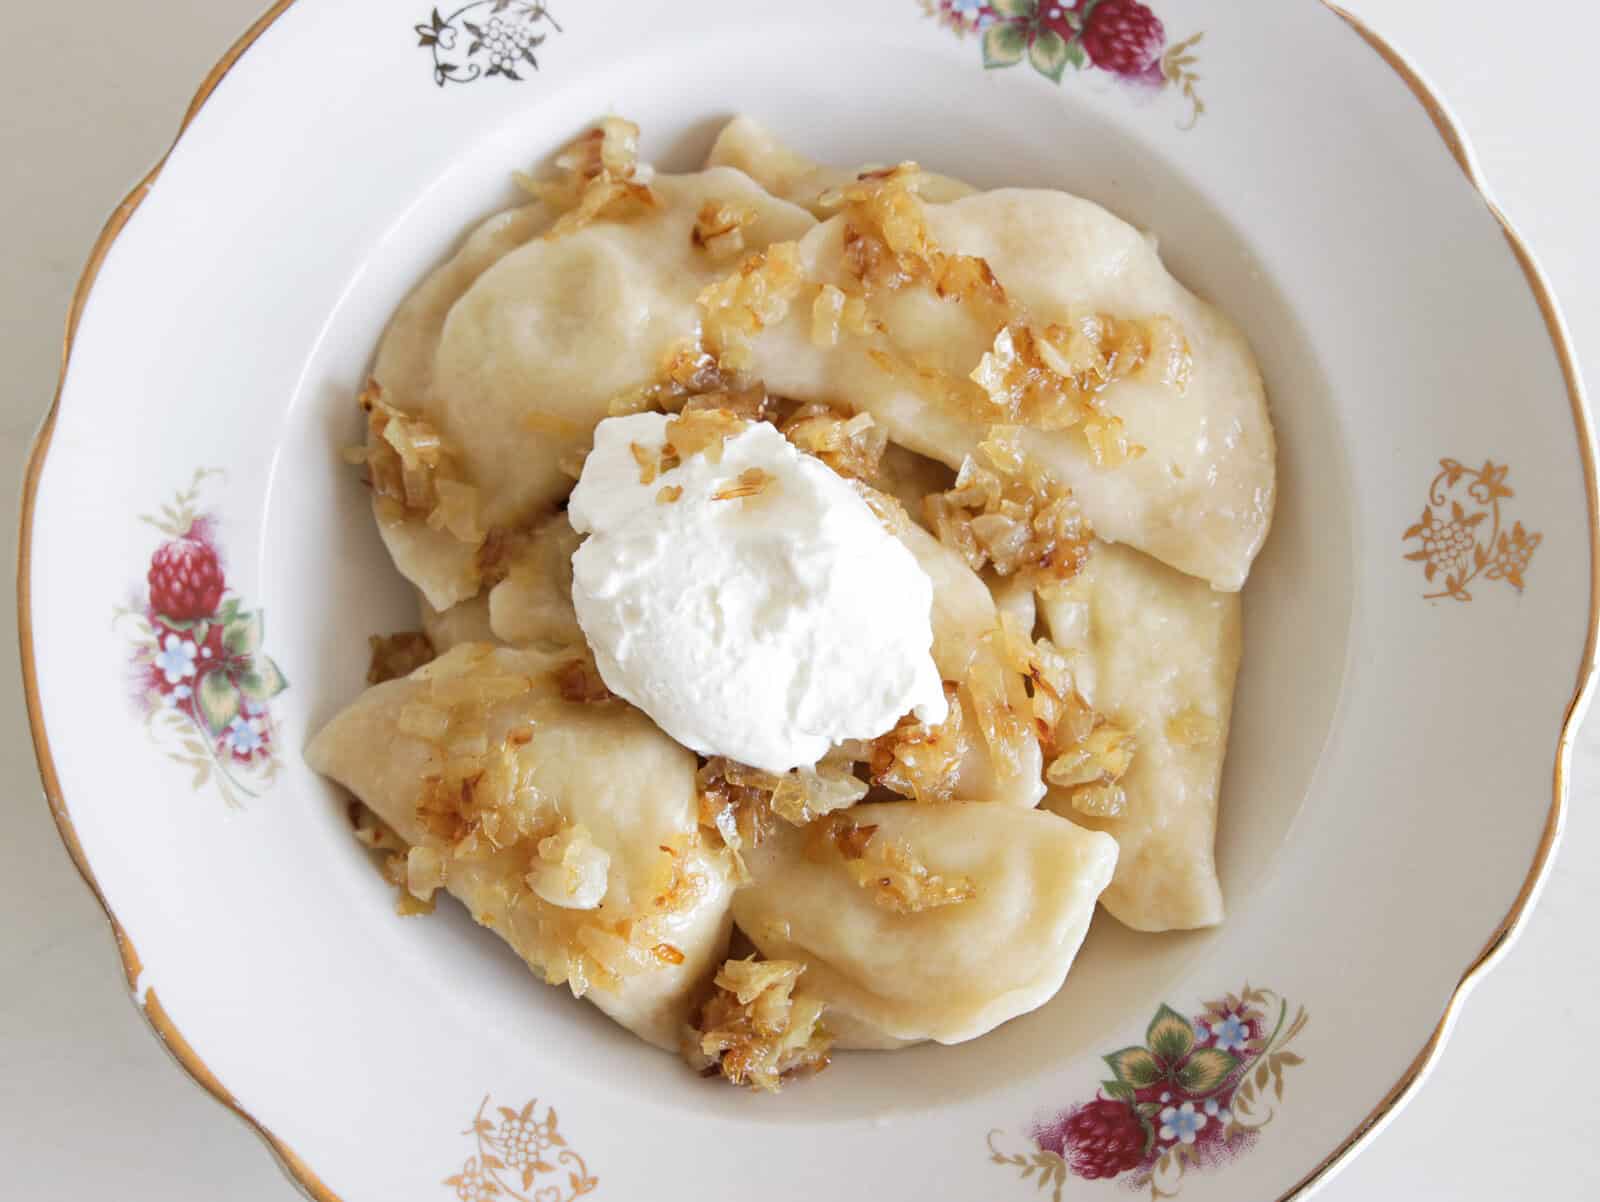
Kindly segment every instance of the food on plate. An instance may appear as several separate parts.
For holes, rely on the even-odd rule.
[[[724,166],[738,169],[775,196],[801,206],[821,218],[832,214],[822,197],[835,190],[855,183],[861,174],[878,168],[874,165],[853,170],[813,162],[778,140],[770,131],[748,116],[740,116],[729,122],[719,133],[706,162],[708,166]],[[942,203],[972,194],[976,189],[959,180],[929,172],[923,173],[919,193],[929,203]]]
[[[927,1039],[951,1044],[973,1038],[1043,1003],[1058,990],[1088,929],[1096,898],[1107,885],[1118,855],[1115,841],[1043,810],[965,801],[861,804],[800,828],[785,826],[747,855],[752,882],[735,893],[734,919],[764,956],[806,965],[803,984],[824,1003],[824,1019],[840,1047],[894,1047]]]
[[[1113,782],[1106,766],[1109,738],[1093,736],[1076,756],[1048,768],[1046,808],[1115,837],[1121,851],[1117,874],[1100,900],[1107,910],[1131,928],[1156,931],[1213,925],[1223,918],[1223,901],[1213,855],[1221,775],[1241,646],[1241,608],[1238,594],[1220,593],[1131,549],[1110,544],[1096,547],[1080,574],[1040,603],[1052,641],[1067,655],[1077,687],[1095,711],[1118,715],[1116,738],[1137,749]]]
[[[841,741],[880,735],[907,712],[937,724],[948,714],[941,679],[930,652],[932,587],[913,556],[883,526],[858,491],[817,457],[801,452],[770,422],[752,422],[719,410],[687,410],[674,417],[652,411],[602,421],[567,510],[575,530],[588,536],[572,557],[573,603],[603,680],[681,743],[706,756],[721,754],[770,773],[812,766]]]
[[[1269,527],[1276,484],[1273,435],[1260,376],[1240,332],[1166,273],[1152,240],[1092,203],[1055,191],[975,188],[908,163],[848,170],[812,163],[746,117],[724,128],[703,171],[660,175],[638,159],[638,128],[613,116],[561,151],[550,174],[519,178],[533,202],[484,222],[396,311],[360,399],[367,438],[347,456],[366,473],[378,528],[398,571],[418,593],[420,631],[373,639],[370,687],[313,739],[307,761],[355,794],[356,829],[413,915],[443,889],[504,938],[532,969],[705,1073],[763,1091],[826,1067],[834,1050],[970,1040],[1046,1002],[1061,988],[1099,903],[1130,928],[1154,931],[1213,925],[1224,917],[1213,847],[1241,632],[1239,593]]]
[[[477,921],[498,932],[550,984],[568,984],[630,1030],[659,1046],[675,1049],[692,1008],[727,950],[732,875],[728,863],[699,839],[695,759],[636,710],[581,683],[592,667],[568,653],[498,648],[481,643],[460,645],[407,677],[374,686],[322,730],[306,750],[310,766],[348,788],[408,845],[406,892],[424,903],[440,888],[463,901]]]

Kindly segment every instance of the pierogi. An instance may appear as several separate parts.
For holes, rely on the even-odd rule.
[[[772,195],[798,205],[822,218],[832,215],[823,198],[829,193],[854,183],[869,167],[851,170],[814,162],[779,141],[770,131],[748,116],[740,116],[729,122],[719,134],[708,157],[707,167],[726,166],[743,172]],[[930,172],[923,175],[921,194],[929,202],[940,203],[973,194],[977,189],[960,180]]]
[[[1097,546],[1084,570],[1041,604],[1052,641],[1069,655],[1078,687],[1096,710],[1114,717],[1130,731],[1138,748],[1120,784],[1126,795],[1126,811],[1114,817],[1093,817],[1074,808],[1063,790],[1052,787],[1045,806],[1084,825],[1111,833],[1121,849],[1116,876],[1100,900],[1107,910],[1131,928],[1153,931],[1209,926],[1223,920],[1223,901],[1213,855],[1222,767],[1230,721],[1233,689],[1241,651],[1241,605],[1237,594],[1220,593],[1127,547]]]
[[[375,685],[319,732],[306,751],[310,766],[350,789],[409,845],[426,889],[441,888],[463,901],[478,922],[496,931],[547,981],[568,984],[636,1034],[661,1047],[677,1048],[681,1026],[727,950],[731,878],[725,862],[698,844],[694,758],[628,706],[564,700],[561,673],[571,656],[465,643],[404,679]],[[565,897],[559,890],[567,878],[593,867],[600,869],[600,887],[592,897]],[[549,868],[557,878],[554,890],[541,879]],[[497,772],[507,787],[495,792]]]
[[[966,901],[917,909],[915,896],[901,909],[882,905],[872,886],[851,877],[841,856],[813,848],[809,831],[787,827],[751,853],[751,882],[735,894],[734,920],[766,958],[806,963],[805,983],[824,1003],[840,1047],[884,1048],[925,1040],[956,1044],[1040,1005],[1058,990],[1089,926],[1096,898],[1107,885],[1118,855],[1115,841],[1039,810],[977,802],[863,804],[847,812],[857,827],[876,827],[866,853],[880,840],[900,841],[914,862],[936,876],[969,881],[974,894]]]
[[[1154,240],[1087,200],[1039,188],[987,191],[907,165],[847,170],[810,161],[743,116],[723,128],[702,171],[659,175],[637,161],[637,127],[612,117],[562,151],[549,175],[522,181],[534,201],[485,221],[395,311],[361,397],[367,442],[347,455],[366,470],[379,531],[398,571],[418,593],[420,633],[375,640],[371,686],[314,738],[307,762],[355,794],[358,838],[380,850],[402,914],[428,909],[437,890],[457,898],[550,984],[565,984],[642,1038],[734,1083],[767,1089],[826,1066],[830,1049],[964,1042],[1045,1003],[1061,988],[1099,903],[1131,929],[1157,931],[1215,925],[1225,913],[1213,846],[1241,636],[1239,591],[1270,527],[1276,486],[1274,438],[1260,374],[1241,332],[1164,270]],[[836,509],[906,562],[917,612],[930,698],[886,729],[877,719],[786,773],[757,770],[708,733],[692,751],[662,732],[675,726],[610,676],[623,668],[573,601],[573,554],[596,537],[567,503],[603,421],[651,410],[665,441],[617,446],[612,488],[643,488],[644,513],[675,515],[674,532],[615,568],[616,578],[682,557],[698,505],[777,505],[775,474],[751,467],[686,499],[684,463],[722,464],[723,444],[750,431],[827,482]],[[759,630],[721,630],[740,607],[715,605],[677,631],[717,625],[718,649],[812,620],[766,586]],[[612,641],[673,619],[672,598],[631,587],[633,611],[605,615]],[[827,597],[814,565],[794,558],[771,567],[796,596]],[[684,697],[723,680],[711,659],[685,653]],[[736,726],[785,709],[724,705]],[[744,560],[726,570],[730,589],[759,568]],[[735,926],[754,956],[727,959]]]

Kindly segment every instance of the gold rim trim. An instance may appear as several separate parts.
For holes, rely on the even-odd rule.
[[[242,1120],[265,1143],[289,1179],[316,1202],[343,1202],[296,1153],[249,1113],[230,1093],[171,1020],[153,989],[137,994],[142,965],[130,936],[114,914],[91,869],[63,798],[39,702],[31,618],[31,565],[33,519],[39,481],[52,438],[71,352],[90,292],[114,243],[145,199],[185,131],[238,60],[297,0],[278,0],[241,35],[201,82],[166,153],[114,209],[95,241],[69,304],[57,386],[48,412],[35,439],[25,473],[19,518],[17,607],[20,654],[27,714],[43,787],[57,830],[76,868],[98,902],[112,928],[126,979],[137,1006],[162,1044],[191,1079]]]
[[[1596,477],[1593,424],[1576,367],[1575,355],[1548,285],[1523,241],[1489,197],[1460,129],[1410,64],[1359,19],[1328,0],[1323,0],[1403,81],[1427,113],[1451,155],[1502,230],[1536,300],[1561,367],[1579,439],[1586,492],[1590,546],[1590,608],[1587,635],[1576,686],[1559,735],[1553,779],[1553,799],[1532,864],[1506,914],[1460,978],[1441,1017],[1422,1049],[1354,1131],[1278,1200],[1292,1202],[1318,1186],[1372,1138],[1414,1092],[1440,1052],[1468,991],[1496,961],[1518,930],[1545,877],[1564,822],[1571,745],[1595,678],[1597,641],[1600,637],[1600,491]],[[57,830],[72,860],[111,924],[130,990],[149,1025],[183,1070],[200,1086],[241,1119],[266,1143],[286,1175],[316,1202],[342,1202],[305,1161],[247,1111],[230,1093],[171,1020],[152,988],[139,1001],[137,991],[142,965],[131,939],[111,909],[92,872],[63,799],[40,707],[31,624],[31,535],[38,484],[51,441],[72,348],[87,298],[112,246],[151,189],[180,138],[233,65],[297,0],[278,0],[246,30],[202,81],[166,154],[117,206],[96,239],[69,305],[58,384],[27,464],[19,519],[18,630],[26,706],[41,779]]]
[[[1458,167],[1501,229],[1537,303],[1559,362],[1579,439],[1587,506],[1590,566],[1590,602],[1588,628],[1573,695],[1566,709],[1557,745],[1551,806],[1527,876],[1503,918],[1462,974],[1426,1044],[1355,1130],[1277,1201],[1292,1202],[1322,1184],[1375,1135],[1415,1092],[1440,1053],[1468,992],[1504,952],[1521,925],[1545,877],[1564,824],[1571,746],[1595,680],[1597,640],[1600,636],[1600,495],[1596,475],[1593,422],[1576,366],[1576,358],[1550,288],[1523,241],[1489,195],[1463,135],[1444,106],[1409,63],[1398,52],[1352,14],[1328,0],[1323,0],[1401,79],[1426,112]]]

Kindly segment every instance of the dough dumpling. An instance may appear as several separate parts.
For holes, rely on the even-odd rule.
[[[1087,309],[1132,318],[1169,316],[1181,326],[1193,355],[1189,382],[1182,392],[1144,373],[1108,385],[1101,394],[1107,412],[1124,420],[1127,439],[1145,448],[1144,455],[1118,467],[1097,466],[1080,432],[1023,429],[1023,447],[1066,482],[1102,539],[1128,544],[1230,592],[1241,587],[1270,526],[1275,493],[1274,440],[1259,372],[1244,337],[1219,311],[1190,293],[1166,271],[1149,239],[1099,206],[1059,191],[1004,189],[926,208],[929,236],[944,251],[983,257],[1011,298],[1039,322],[1064,322]],[[877,344],[865,338],[841,338],[837,347],[819,348],[811,343],[808,312],[768,330],[756,343],[756,366],[774,392],[804,400],[842,399],[873,414],[896,443],[957,468],[988,432],[986,425],[925,396],[901,373],[880,365],[868,353]],[[927,289],[907,288],[873,301],[900,351],[959,380],[966,380],[992,345],[993,327],[966,305],[941,300]],[[801,243],[802,259],[812,280],[850,282],[843,260],[843,219],[836,217],[818,227]]]
[[[735,921],[766,958],[802,961],[806,989],[828,1003],[824,1020],[844,1047],[893,1047],[922,1040],[955,1043],[971,1039],[1043,1004],[1058,991],[1087,931],[1097,897],[1111,878],[1118,853],[1115,841],[1046,812],[981,803],[888,803],[859,805],[847,812],[854,823],[878,827],[872,838],[900,840],[928,870],[945,878],[970,880],[975,892],[967,900],[908,914],[878,904],[871,889],[856,883],[837,854],[808,845],[812,830],[786,828],[746,855],[754,881],[734,896]]]
[[[932,655],[943,679],[960,685],[966,681],[975,660],[981,656],[997,658],[998,653],[982,640],[997,630],[999,615],[990,590],[957,551],[946,546],[921,526],[909,523],[895,532],[933,582],[934,596],[931,620],[933,635]],[[1031,724],[1023,739],[1018,772],[1003,777],[995,771],[994,760],[981,736],[975,737],[970,751],[964,757],[955,791],[956,799],[1005,802],[1026,807],[1036,806],[1044,796],[1042,752]],[[980,729],[968,689],[963,688],[958,703],[963,706],[965,727],[976,734]],[[1010,671],[1001,664],[1000,672]]]
[[[877,488],[897,499],[914,522],[923,524],[923,500],[928,494],[942,493],[954,487],[955,472],[941,462],[919,455],[891,442],[886,445],[874,483]]]
[[[815,163],[782,144],[771,132],[747,115],[732,119],[719,134],[707,160],[707,165],[733,167],[743,172],[775,196],[808,209],[823,219],[832,214],[818,202],[823,193],[852,184],[866,167],[851,170]],[[922,175],[920,194],[931,202],[943,202],[974,194],[975,188],[959,180],[929,172]]]
[[[583,648],[584,639],[571,598],[571,557],[581,540],[562,511],[548,518],[511,540],[500,583],[442,611],[433,609],[425,594],[419,593],[420,625],[439,655],[466,641],[551,650],[563,647]]]
[[[612,398],[655,381],[671,346],[699,332],[699,292],[736,269],[739,260],[718,258],[692,241],[697,215],[706,201],[729,201],[755,214],[743,235],[747,251],[800,237],[816,224],[809,213],[770,196],[740,172],[722,168],[684,176],[657,175],[650,184],[660,206],[625,220],[602,219],[556,238],[537,237],[550,222],[542,205],[516,210],[488,222],[404,303],[384,336],[374,375],[386,404],[428,421],[457,453],[465,481],[476,488],[482,527],[524,527],[566,495],[573,482],[560,465],[563,457],[585,448]],[[410,516],[384,521],[378,524],[399,570],[441,611],[476,594],[480,584],[475,547]]]
[[[495,638],[513,646],[582,647],[586,644],[572,601],[572,556],[582,540],[562,511],[538,523],[529,533],[514,541],[506,576],[488,593],[488,618]]]
[[[1127,812],[1116,818],[1092,819],[1077,813],[1061,790],[1051,787],[1044,806],[1114,836],[1122,850],[1115,877],[1101,901],[1126,926],[1148,931],[1204,927],[1221,922],[1225,910],[1214,859],[1219,787],[1241,646],[1240,600],[1237,594],[1220,593],[1129,548],[1096,544],[1084,570],[1059,593],[1040,600],[1052,641],[1069,654],[1077,686],[1094,708],[1132,732],[1136,747],[1128,773],[1119,781],[1127,796]]]
[[[730,930],[731,870],[725,858],[703,849],[698,837],[694,755],[669,740],[642,714],[616,701],[597,704],[563,701],[555,676],[572,656],[463,644],[408,677],[372,687],[317,734],[307,751],[307,763],[353,792],[426,860],[442,862],[443,887],[463,902],[477,921],[497,931],[535,971],[579,985],[572,965],[591,977],[586,996],[616,1021],[657,1046],[676,1050],[680,1030],[710,976],[725,957]],[[481,695],[486,689],[500,700],[470,702],[492,749],[509,748],[521,780],[514,791],[482,797],[483,784],[469,790],[467,805],[441,812],[425,781],[445,769],[440,745],[414,733],[451,697]],[[440,831],[474,806],[486,806],[499,826],[469,854]],[[573,857],[552,865],[541,855],[539,838],[552,832],[578,846]],[[614,929],[624,921],[648,933],[648,946],[632,951]],[[605,986],[594,964],[615,972],[616,982]],[[531,832],[508,839],[520,819]]]
[[[548,210],[538,202],[495,215],[472,230],[455,255],[424,280],[396,310],[379,345],[372,374],[386,402],[408,413],[422,412],[432,391],[434,351],[450,309],[490,265],[543,232],[553,220]],[[415,583],[441,611],[477,591],[476,551],[413,516],[387,520],[375,506],[378,530],[402,575]]]
[[[421,628],[439,656],[464,643],[494,643],[498,641],[490,624],[488,594],[482,593],[468,600],[460,602],[443,611],[436,610],[429,604],[426,595],[418,594]]]
[[[703,289],[736,271],[738,260],[719,259],[693,243],[697,213],[706,201],[731,201],[756,213],[744,234],[746,249],[756,251],[775,241],[797,239],[816,223],[806,212],[766,194],[740,173],[722,167],[687,176],[656,176],[651,185],[661,207],[625,221],[599,220],[555,239],[530,242],[494,264],[452,308],[439,339],[426,413],[461,452],[468,479],[480,489],[486,526],[518,524],[566,495],[573,481],[558,465],[563,454],[586,447],[609,402],[626,391],[653,383],[673,345],[698,333],[702,312],[696,302]]]

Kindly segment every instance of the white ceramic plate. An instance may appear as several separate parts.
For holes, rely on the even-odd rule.
[[[844,0],[765,11],[706,3],[469,1],[458,13],[384,0],[283,0],[207,79],[172,155],[118,210],[94,251],[72,315],[69,364],[28,475],[19,584],[28,697],[46,789],[67,843],[114,916],[136,999],[191,1073],[258,1127],[311,1195],[356,1200],[643,1198],[1094,1198],[1113,1186],[1069,1172],[1062,1121],[1111,1075],[1104,1055],[1163,1037],[1230,1049],[1244,1061],[1191,1146],[1192,1117],[1163,1122],[1150,1156],[1112,1180],[1192,1200],[1291,1197],[1324,1176],[1417,1084],[1466,985],[1525,913],[1559,834],[1566,748],[1592,667],[1595,486],[1587,420],[1559,322],[1537,273],[1475,185],[1470,159],[1437,102],[1391,52],[1318,3],[1153,0],[1159,28],[1130,0],[1083,6]],[[530,975],[500,943],[457,912],[404,922],[350,836],[340,798],[299,762],[306,736],[360,687],[368,634],[414,620],[338,447],[355,437],[354,396],[387,313],[472,221],[513,198],[509,177],[609,110],[641,120],[648,158],[691,167],[724,117],[749,110],[807,152],[844,163],[909,157],[980,183],[1066,186],[1156,232],[1174,273],[1238,319],[1262,359],[1281,444],[1278,523],[1247,589],[1247,643],[1224,794],[1219,856],[1231,917],[1216,931],[1149,938],[1100,921],[1062,995],[972,1045],[843,1057],[823,1079],[762,1099],[704,1082]],[[254,651],[258,699],[217,741],[145,701],[140,650],[153,554],[193,519],[221,556],[227,609],[195,637]],[[534,62],[473,44],[494,19],[524,33]]]

